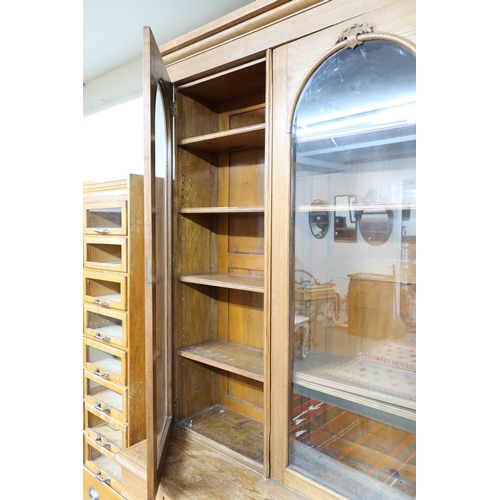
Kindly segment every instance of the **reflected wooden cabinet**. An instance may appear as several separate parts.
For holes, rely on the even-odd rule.
[[[83,450],[84,498],[119,499],[122,486],[122,468],[114,459],[115,454],[145,438],[144,345],[144,277],[143,176],[131,175],[124,179],[109,181],[84,182],[83,190],[83,376],[84,446]]]
[[[395,287],[398,286],[390,276],[365,273],[349,274],[350,281],[349,283],[347,304],[348,330],[349,334],[379,340],[389,337],[392,333],[392,323],[394,319],[394,305]]]
[[[158,238],[168,246],[160,253],[165,265],[159,265],[155,253],[146,264],[148,286],[158,289],[173,305],[160,311],[163,302],[156,302],[145,320],[151,325],[149,380],[153,388],[146,401],[154,427],[151,437],[113,455],[123,470],[122,496],[134,500],[160,500],[185,495],[195,499],[199,489],[210,489],[212,473],[205,475],[201,457],[207,453],[251,470],[250,488],[277,487],[276,498],[358,498],[340,493],[353,476],[345,473],[343,463],[321,469],[311,442],[326,428],[335,442],[343,439],[342,427],[358,421],[379,421],[382,435],[396,424],[411,438],[414,427],[414,402],[393,395],[375,401],[370,388],[330,373],[355,360],[355,347],[378,348],[377,342],[386,339],[394,318],[394,281],[377,279],[377,273],[353,266],[341,276],[324,274],[315,289],[302,289],[294,301],[293,260],[306,254],[313,275],[318,247],[327,265],[387,249],[393,242],[372,246],[354,235],[335,241],[332,222],[322,238],[315,238],[310,229],[300,234],[300,216],[307,222],[313,199],[329,199],[324,208],[330,217],[336,212],[332,186],[341,194],[353,196],[353,211],[361,206],[365,191],[351,189],[322,176],[326,167],[342,173],[370,160],[365,150],[405,141],[383,136],[372,143],[340,146],[342,166],[321,156],[303,161],[310,151],[295,153],[291,141],[293,111],[302,82],[310,77],[319,59],[337,44],[343,31],[368,19],[376,31],[393,33],[396,41],[412,47],[415,36],[415,2],[386,2],[298,0],[262,0],[168,44],[151,47],[151,33],[146,29],[145,59],[158,57],[152,64],[166,67],[166,76],[145,79],[146,133],[152,135],[158,89],[173,87],[174,104],[167,108],[167,142],[166,167],[151,164],[152,178],[145,182],[146,211],[154,215],[144,241],[154,249]],[[114,349],[125,349],[123,337],[114,333],[123,307],[118,297],[131,287],[130,281],[120,282],[116,270],[107,284],[98,274],[111,275],[110,266],[123,264],[124,250],[118,233],[108,247],[95,236],[87,250],[87,286],[84,298],[90,324],[110,326],[108,336]],[[110,355],[89,342],[86,367]],[[97,317],[96,305],[114,300],[114,318]],[[162,356],[171,373],[154,378],[156,360]],[[300,184],[293,181],[294,171],[305,179],[304,199],[293,199]],[[197,484],[181,465],[187,457],[197,472]],[[111,389],[119,385],[121,361],[116,360],[116,381],[105,382]],[[304,459],[314,471],[305,472],[291,462]],[[339,146],[326,136],[325,152]],[[318,418],[310,426],[310,409],[318,410]],[[171,342],[158,345],[158,336],[164,333]],[[166,426],[157,426],[159,413],[166,416]],[[157,326],[156,311],[168,319]],[[158,171],[171,172],[171,177],[160,180]],[[347,256],[332,258],[339,246]],[[313,239],[309,254],[301,246]],[[367,452],[372,465],[377,452]],[[159,449],[166,444],[166,460]],[[240,493],[243,482],[233,485]],[[372,480],[364,477],[363,489]],[[407,498],[398,491],[393,498]],[[388,260],[401,257],[395,251]],[[103,256],[98,268],[95,256]],[[390,154],[401,154],[396,146]],[[351,231],[360,230],[354,221]]]

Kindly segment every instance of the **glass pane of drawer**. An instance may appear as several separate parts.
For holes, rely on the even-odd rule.
[[[84,238],[84,267],[122,272],[127,272],[127,239],[124,237],[89,237]]]
[[[88,339],[84,339],[84,368],[99,377],[122,385],[126,385],[126,353],[113,347],[104,345],[100,342]]]
[[[84,234],[127,235],[127,206],[126,201],[116,201],[114,202],[109,202],[86,204],[84,206]]]
[[[98,305],[88,304],[84,304],[84,332],[85,336],[95,339],[108,345],[116,346],[126,348],[128,344],[127,339],[127,313],[106,308]]]
[[[126,388],[100,378],[92,373],[84,371],[84,398],[86,403],[94,407],[97,412],[107,415],[123,423],[127,423],[127,402],[126,398],[127,392]]]
[[[124,310],[126,309],[126,277],[121,275],[106,274],[84,270],[84,301],[96,304],[105,308],[109,307]]]
[[[121,477],[122,475],[121,466],[113,460],[113,455],[109,452],[102,448],[97,449],[89,438],[85,435],[84,439],[85,443],[84,450],[84,454],[85,466],[102,482],[107,484],[117,491],[121,491]]]
[[[85,434],[90,437],[93,443],[96,448],[102,448],[114,454],[120,451],[127,446],[127,426],[111,418],[104,413],[99,412],[89,405],[85,403]]]

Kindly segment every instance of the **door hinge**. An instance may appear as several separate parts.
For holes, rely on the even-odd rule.
[[[151,259],[147,259],[146,281],[148,284],[152,284],[153,282],[153,260]]]
[[[172,117],[176,117],[177,115],[177,102],[171,102],[170,104],[170,108]]]
[[[177,264],[177,258],[176,253],[173,253],[172,258],[172,267],[175,268],[176,268]]]
[[[173,409],[174,413],[178,413],[178,400],[179,399],[175,398],[173,400]]]

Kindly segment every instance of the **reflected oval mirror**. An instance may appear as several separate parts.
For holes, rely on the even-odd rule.
[[[326,208],[326,203],[321,200],[314,200],[310,205],[319,209],[312,209],[309,213],[309,224],[311,232],[317,239],[321,239],[327,234],[329,226],[329,214]],[[321,210],[321,207],[325,207],[325,209]]]
[[[369,244],[373,246],[378,246],[383,244],[389,239],[392,232],[394,216],[392,210],[385,210],[378,208],[371,208],[369,207],[359,212],[359,230],[364,240]]]
[[[349,242],[353,243],[357,241],[356,200],[356,195],[337,195],[334,199],[334,241],[345,242]]]

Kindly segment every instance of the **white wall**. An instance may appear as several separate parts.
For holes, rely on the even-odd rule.
[[[82,164],[81,180],[101,180],[121,178],[130,173],[144,174],[143,137],[143,101],[142,96],[132,100],[104,110],[100,112],[88,115],[83,118],[82,135]]]

